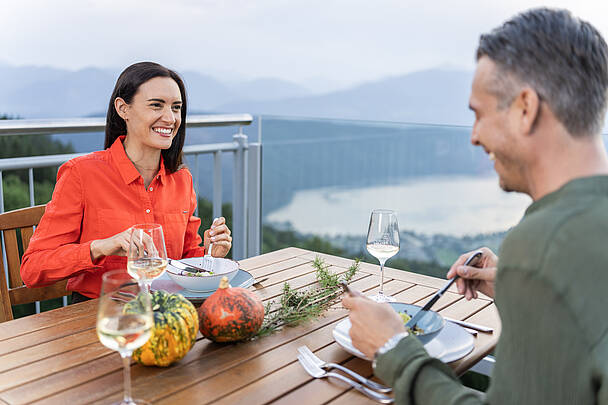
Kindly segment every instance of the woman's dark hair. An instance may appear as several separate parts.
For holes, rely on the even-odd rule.
[[[173,79],[178,85],[181,95],[182,100],[181,111],[181,123],[176,135],[173,140],[170,149],[162,150],[161,152],[166,170],[170,173],[177,171],[182,164],[182,151],[185,139],[185,134],[187,107],[187,100],[185,87],[183,81],[177,73],[159,64],[151,62],[140,62],[127,67],[120,75],[117,81],[110,100],[106,118],[105,137],[105,149],[109,148],[118,137],[127,133],[127,129],[125,121],[119,116],[114,106],[114,102],[117,97],[122,98],[127,104],[131,103],[134,96],[142,84],[155,77],[168,77]]]

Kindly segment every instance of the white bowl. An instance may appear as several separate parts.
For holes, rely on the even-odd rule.
[[[173,281],[187,290],[195,292],[207,292],[217,290],[221,279],[225,276],[230,281],[237,273],[239,269],[236,261],[220,258],[213,258],[213,275],[199,276],[189,276],[187,272],[179,269],[169,264],[167,266],[167,273]],[[203,257],[193,257],[191,258],[180,259],[181,262],[198,267],[203,267]]]

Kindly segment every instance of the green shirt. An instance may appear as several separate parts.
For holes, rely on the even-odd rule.
[[[530,205],[520,223],[508,233],[501,246],[496,283],[495,301],[501,317],[502,331],[496,351],[496,362],[487,395],[482,395],[461,385],[449,367],[427,355],[422,345],[412,336],[402,339],[394,349],[380,356],[377,363],[376,374],[395,389],[396,404],[608,404],[608,175],[575,179]]]

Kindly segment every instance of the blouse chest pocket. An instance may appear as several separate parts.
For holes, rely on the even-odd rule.
[[[174,258],[181,257],[186,230],[187,223],[189,216],[189,212],[182,212],[178,213],[166,213],[162,214],[163,222],[164,222],[163,227],[168,256]]]
[[[98,216],[97,220],[100,237],[105,238],[110,237],[124,231],[132,226],[136,223],[134,215],[127,212],[120,211],[119,209],[98,209]]]

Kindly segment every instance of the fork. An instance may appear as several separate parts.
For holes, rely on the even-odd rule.
[[[301,355],[297,355],[297,359],[308,374],[315,378],[334,377],[346,383],[370,398],[384,404],[389,404],[394,402],[394,399],[381,393],[379,393],[366,387],[361,384],[346,377],[340,374],[323,370],[315,364],[311,363],[308,359]]]
[[[302,346],[297,349],[300,354],[301,355],[312,363],[324,370],[335,369],[342,371],[355,379],[359,382],[381,393],[388,393],[392,392],[392,388],[383,385],[368,379],[353,371],[339,364],[324,361],[318,357],[306,346]]]
[[[213,268],[213,256],[211,256],[211,252],[213,244],[214,243],[210,243],[209,247],[202,259],[203,259],[202,266],[203,268],[212,270]]]

